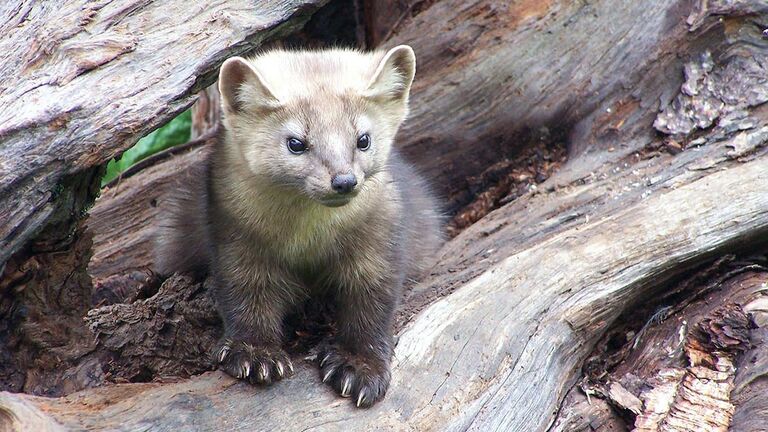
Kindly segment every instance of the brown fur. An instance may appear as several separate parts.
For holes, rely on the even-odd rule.
[[[363,53],[347,50],[270,52],[250,60],[235,58],[224,63],[220,76],[225,131],[204,172],[191,175],[170,202],[167,220],[159,230],[157,263],[161,274],[177,271],[209,271],[215,279],[215,294],[227,333],[215,352],[215,359],[228,374],[265,385],[290,374],[293,366],[281,348],[283,319],[289,310],[312,296],[331,297],[338,303],[338,335],[319,357],[322,378],[344,396],[352,396],[357,406],[369,406],[384,396],[389,383],[389,365],[392,352],[392,321],[404,279],[423,270],[442,241],[439,212],[426,184],[392,147],[396,131],[407,114],[408,94],[416,66],[411,48],[402,46],[386,52]],[[354,174],[358,183],[353,193],[341,195],[331,188],[331,179],[338,174]],[[307,152],[296,155],[287,150],[286,141],[295,136],[308,144]],[[371,148],[364,151],[356,147],[362,133],[371,135]]]

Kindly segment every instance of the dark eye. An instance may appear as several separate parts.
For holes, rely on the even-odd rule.
[[[371,140],[369,134],[365,133],[360,136],[357,141],[357,148],[362,151],[365,151],[369,149],[371,144]]]
[[[306,151],[307,147],[305,143],[301,140],[297,138],[288,138],[287,145],[290,151],[295,154],[300,154]]]

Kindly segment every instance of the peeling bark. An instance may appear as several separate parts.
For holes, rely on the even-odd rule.
[[[341,428],[363,425],[400,429],[408,427],[434,430],[457,427],[542,429],[552,422],[558,404],[596,339],[619,317],[619,311],[640,303],[650,288],[712,251],[726,249],[752,236],[765,234],[768,223],[765,192],[750,186],[767,180],[761,159],[713,173],[669,191],[662,191],[604,218],[578,224],[507,255],[498,255],[498,261],[410,319],[401,332],[396,350],[392,389],[387,398],[373,409],[353,414],[346,400],[336,398],[320,382],[312,365],[299,365],[297,376],[272,388],[262,390],[230,380],[217,372],[177,383],[126,388],[127,396],[112,400],[115,389],[76,394],[60,400],[31,401],[67,426],[85,427],[97,425],[127,430],[141,426],[144,417],[169,427],[213,427],[217,417],[196,409],[211,405],[232,407],[220,413],[241,424],[268,430],[286,424],[310,427],[330,422]],[[189,416],[162,416],[180,394],[194,401]],[[104,396],[111,402],[96,412],[84,413],[67,401],[95,401]],[[546,196],[542,194],[522,198],[529,205],[563,199],[575,192],[565,190]],[[457,237],[443,253],[447,256],[462,248],[460,240],[472,231],[489,228],[485,218]],[[436,271],[424,284],[446,284],[454,274]],[[287,400],[302,394],[302,410],[286,412]],[[258,410],[237,407],[254,397],[259,399]],[[406,309],[413,304],[416,287],[406,299]],[[504,241],[498,232],[487,235],[498,243]],[[526,411],[515,408],[520,401],[528,401]],[[615,243],[615,238],[632,238],[633,242]],[[589,184],[574,188],[588,190],[597,186]],[[686,236],[677,235],[685,226]],[[700,222],[690,226],[691,217]]]
[[[456,207],[470,203],[462,229],[444,248],[429,275],[406,291],[399,311],[392,386],[385,400],[368,411],[357,410],[320,383],[312,358],[296,357],[297,375],[266,390],[237,382],[216,371],[181,379],[159,376],[177,369],[181,377],[204,369],[204,364],[191,354],[203,352],[217,332],[200,286],[173,277],[156,291],[150,277],[152,265],[147,234],[173,175],[201,161],[205,144],[161,157],[107,189],[93,211],[95,254],[90,266],[105,305],[90,312],[89,323],[98,333],[92,355],[114,354],[116,379],[143,380],[152,369],[154,382],[107,385],[55,399],[0,393],[0,404],[18,428],[31,427],[39,420],[72,428],[131,430],[152,427],[170,429],[274,429],[485,430],[586,430],[625,425],[654,404],[653,394],[641,392],[664,364],[675,369],[670,408],[660,422],[681,418],[703,375],[729,389],[729,404],[711,416],[721,424],[749,425],[766,403],[749,392],[761,388],[765,367],[757,360],[753,369],[743,366],[746,357],[759,353],[716,325],[727,317],[714,315],[700,332],[681,339],[701,343],[680,346],[676,318],[706,305],[711,290],[724,290],[729,302],[759,311],[759,288],[729,283],[705,283],[692,277],[678,284],[678,277],[695,270],[704,280],[716,276],[733,261],[716,259],[734,251],[763,248],[768,231],[768,197],[766,172],[768,111],[760,96],[766,80],[743,72],[763,70],[768,53],[760,32],[768,17],[745,1],[722,13],[715,2],[706,14],[729,13],[727,20],[706,19],[695,30],[689,22],[691,2],[473,2],[446,0],[411,7],[386,43],[413,43],[421,61],[413,101],[413,118],[403,132],[403,150],[435,180]],[[568,142],[569,159],[539,182],[516,182],[528,168],[519,157],[541,145],[556,154],[555,142]],[[576,385],[588,390],[602,385],[590,398],[603,397],[593,422],[562,403],[564,398],[578,402]],[[651,321],[653,325],[630,329],[647,341],[621,355],[601,349],[629,345],[622,324]],[[716,98],[724,104],[702,122],[685,108],[715,106]],[[662,134],[652,125],[660,117],[679,125]],[[664,321],[657,327],[649,302],[663,306]],[[185,327],[185,320],[201,322],[199,336]],[[750,329],[750,343],[760,344],[758,329]],[[679,363],[696,357],[696,367]],[[172,341],[163,331],[177,332]]]
[[[104,352],[99,360],[105,381],[116,382],[146,382],[167,377],[188,377],[211,369],[209,354],[213,345],[222,334],[222,325],[214,304],[202,283],[193,283],[192,279],[176,277],[165,281],[157,292],[147,299],[139,299],[127,304],[115,304],[90,310],[85,318],[88,326],[95,336],[100,349]]]
[[[743,367],[754,363],[755,357],[746,353],[765,349],[760,337],[765,331],[763,322],[768,314],[759,308],[765,297],[764,285],[768,280],[766,256],[754,256],[737,259],[728,254],[707,267],[694,270],[691,276],[659,290],[661,294],[634,310],[628,310],[604,336],[584,366],[585,378],[563,404],[554,430],[590,431],[593,424],[613,424],[620,430],[654,431],[661,430],[759,430],[768,420],[756,403],[744,405],[744,401],[761,392],[760,387],[736,386],[737,382],[746,382],[765,374],[765,370]],[[591,408],[587,402],[589,395],[592,402],[601,401],[614,409],[599,411]],[[738,424],[734,412],[745,413],[739,416],[744,423]],[[638,412],[636,400],[642,402]]]
[[[738,356],[749,348],[750,320],[740,307],[732,305],[717,310],[710,316],[695,325],[685,344],[685,353],[690,365],[684,369],[663,369],[652,379],[653,389],[641,394],[645,408],[635,421],[635,431],[641,432],[674,431],[728,431],[734,411],[734,406],[730,400],[736,374],[735,361]]]

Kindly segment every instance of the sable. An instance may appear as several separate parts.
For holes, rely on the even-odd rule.
[[[389,384],[393,317],[405,278],[419,275],[442,242],[440,211],[427,185],[393,147],[395,134],[407,115],[409,90],[415,74],[415,57],[410,46],[399,46],[387,52],[364,53],[350,50],[304,51],[271,51],[249,60],[237,57],[225,61],[219,75],[224,131],[203,168],[184,177],[174,194],[161,203],[167,215],[158,230],[156,262],[161,273],[185,272],[210,273],[214,279],[214,295],[225,324],[225,335],[212,354],[215,362],[231,376],[266,385],[290,375],[294,369],[282,346],[285,315],[310,298],[332,299],[337,305],[338,335],[318,356],[321,379],[360,407],[368,407],[383,397]]]

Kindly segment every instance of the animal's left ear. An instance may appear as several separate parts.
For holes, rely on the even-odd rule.
[[[415,55],[413,49],[407,45],[400,45],[388,51],[381,60],[366,90],[365,95],[373,98],[395,102],[407,103],[410,89],[415,73]]]
[[[222,106],[225,114],[241,114],[248,105],[264,108],[273,108],[279,106],[279,102],[270,90],[257,70],[247,61],[240,57],[235,57],[225,60],[220,69],[218,86],[221,96]]]

